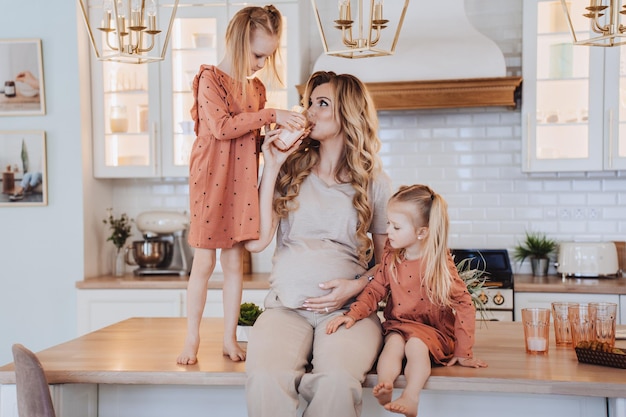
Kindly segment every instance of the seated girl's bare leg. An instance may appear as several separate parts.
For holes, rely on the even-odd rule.
[[[417,417],[419,398],[422,390],[431,373],[431,365],[428,347],[419,339],[411,337],[405,346],[405,353],[407,360],[404,373],[407,383],[406,387],[400,397],[384,406],[386,410],[404,415],[407,417]]]
[[[373,394],[381,405],[387,404],[392,400],[393,384],[400,373],[405,352],[405,344],[404,339],[399,333],[391,333],[386,337],[384,347],[379,357],[377,367],[378,383],[373,389]]]
[[[207,294],[208,281],[215,267],[215,250],[209,249],[202,249],[196,248],[194,255],[192,267],[187,288],[187,333],[182,351],[177,360],[177,364],[190,365],[197,363],[197,356],[200,340],[199,329]]]
[[[223,354],[234,361],[243,361],[246,357],[246,353],[239,345],[236,339],[236,330],[240,309],[242,292],[243,272],[243,245],[239,243],[229,249],[222,249],[220,260],[224,274],[223,295],[224,327]]]

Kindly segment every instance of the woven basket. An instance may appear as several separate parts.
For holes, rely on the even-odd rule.
[[[576,347],[575,350],[579,362],[611,367],[626,369],[626,355],[624,354],[612,353],[595,350],[585,349]]]

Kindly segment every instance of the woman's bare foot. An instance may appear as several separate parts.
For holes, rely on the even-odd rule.
[[[237,362],[241,361],[245,361],[246,357],[246,353],[239,345],[235,340],[224,340],[223,345],[223,355],[229,357],[233,361]]]
[[[373,394],[378,400],[379,404],[383,405],[383,406],[391,402],[393,390],[393,384],[386,382],[379,382],[373,389]]]
[[[197,354],[199,347],[200,339],[199,341],[199,336],[193,337],[187,335],[183,349],[183,350],[177,359],[177,363],[183,365],[192,365],[197,363]]]
[[[397,399],[385,405],[384,408],[392,412],[396,413],[403,414],[407,417],[417,417],[418,401],[408,398],[403,395]]]

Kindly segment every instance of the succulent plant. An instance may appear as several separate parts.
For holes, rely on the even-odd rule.
[[[245,326],[252,326],[263,311],[264,310],[254,303],[247,302],[241,304],[240,309],[240,314],[238,320],[238,325]]]

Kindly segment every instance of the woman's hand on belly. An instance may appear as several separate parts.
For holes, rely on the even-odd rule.
[[[352,298],[359,294],[363,287],[359,281],[354,279],[333,279],[319,284],[320,288],[331,291],[327,294],[319,297],[306,298],[302,308],[312,311],[323,313],[333,312],[341,308]]]

